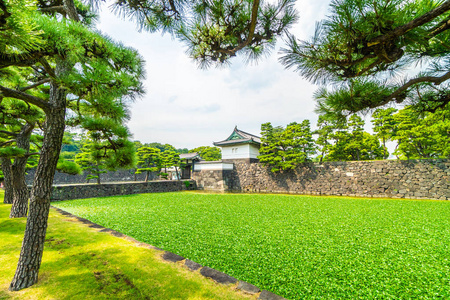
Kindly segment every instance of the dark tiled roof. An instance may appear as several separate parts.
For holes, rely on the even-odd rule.
[[[198,158],[200,159],[199,154],[196,152],[192,152],[194,153],[187,153],[181,154],[179,155],[180,159],[189,159],[187,160],[191,159]]]
[[[230,136],[225,140],[212,143],[216,146],[221,146],[237,144],[248,143],[261,144],[261,138],[257,136],[243,131],[238,129],[237,126],[234,129],[234,130]],[[236,138],[237,135],[240,138]]]

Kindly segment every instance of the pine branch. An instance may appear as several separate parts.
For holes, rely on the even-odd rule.
[[[21,90],[22,92],[27,90],[30,89],[34,88],[43,84],[46,83],[50,82],[51,80],[50,78],[47,78],[43,79],[31,85],[26,87],[20,88],[20,92]]]
[[[413,79],[410,80],[386,98],[383,103],[380,104],[380,106],[386,104],[392,100],[395,99],[407,91],[408,88],[416,84],[425,82],[434,83],[434,85],[439,85],[450,78],[450,71],[440,77],[430,76],[426,76]]]
[[[17,90],[10,89],[6,87],[2,86],[0,86],[0,92],[2,96],[7,97],[15,98],[37,106],[44,110],[46,112],[48,111],[50,107],[48,103],[40,98],[33,96]]]
[[[28,153],[23,156],[28,157],[36,155],[40,155],[40,152],[34,152],[32,153]]]
[[[400,26],[389,32],[381,36],[376,37],[367,43],[367,46],[370,47],[377,45],[381,43],[384,43],[403,35],[409,31],[413,29],[423,25],[431,21],[435,18],[450,10],[450,0],[448,0],[438,7],[419,17],[415,19],[404,25]]]
[[[18,134],[16,133],[3,130],[0,130],[0,133],[2,133],[9,136],[13,137],[17,137]]]
[[[38,61],[42,64],[42,65],[44,69],[50,77],[55,78],[56,76],[54,69],[51,67],[47,60],[43,57]]]
[[[0,147],[3,147],[10,144],[14,143],[14,142],[17,140],[13,139],[11,140],[10,140],[0,143]]]
[[[0,0],[0,9],[3,13],[0,16],[0,30],[5,30],[2,28],[6,23],[6,19],[12,15],[10,14],[12,13],[8,12],[5,2],[4,4],[4,0]]]
[[[237,54],[235,53],[242,49],[248,45],[252,42],[254,36],[257,23],[258,12],[260,0],[254,0],[253,2],[251,20],[249,27],[249,34],[246,40],[242,42],[234,48],[232,49],[224,49],[217,52],[219,52],[227,54],[231,56],[233,56]]]
[[[52,55],[53,53],[46,51],[35,51],[25,54],[6,54],[2,53],[0,57],[0,69],[5,68],[11,66],[22,66],[22,67],[26,66],[30,66],[34,64],[39,61],[42,57],[49,55]]]
[[[66,15],[66,11],[64,7],[65,6],[51,6],[53,7],[48,7],[40,8],[40,11],[45,13],[46,12],[55,12],[59,13],[63,15]]]
[[[431,29],[429,36],[429,38],[433,37],[449,29],[450,29],[450,18],[447,18],[439,23],[438,25]]]

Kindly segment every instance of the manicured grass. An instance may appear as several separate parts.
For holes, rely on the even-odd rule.
[[[124,239],[114,237],[106,233],[101,233],[78,222],[73,218],[65,217],[51,210],[42,266],[40,270],[39,281],[36,285],[18,292],[9,292],[8,287],[14,274],[18,260],[26,219],[8,219],[10,205],[0,204],[0,299],[163,299],[243,299],[248,297],[233,291],[232,287],[219,285],[201,276],[175,264],[163,262],[155,250],[136,246],[135,244]]]
[[[415,299],[450,298],[450,202],[438,201],[421,201],[319,197],[280,195],[180,193],[165,193],[122,196],[60,202],[55,205],[74,214],[132,236],[139,240],[178,254],[246,281],[290,299]]]

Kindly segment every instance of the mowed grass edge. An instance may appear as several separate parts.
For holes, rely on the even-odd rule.
[[[120,196],[59,202],[55,205],[72,213],[129,235],[139,240],[178,254],[221,271],[290,299],[371,298],[393,299],[398,298],[410,299],[415,298],[430,299],[450,296],[450,249],[450,203],[443,201],[420,201],[284,195],[175,193],[174,193]]]
[[[133,243],[124,239],[114,237],[106,233],[101,233],[78,222],[73,218],[64,217],[51,209],[49,219],[49,226],[46,238],[43,260],[39,275],[39,281],[36,285],[18,292],[8,292],[8,286],[14,274],[18,259],[26,221],[25,219],[8,219],[10,205],[0,204],[0,299],[250,299],[256,298],[234,291],[232,287],[217,284],[195,272],[191,272],[179,265],[163,262],[158,251],[137,246]]]

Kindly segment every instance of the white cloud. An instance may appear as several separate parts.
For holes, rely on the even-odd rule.
[[[300,122],[304,119],[310,119],[313,126],[318,118],[313,112],[315,104],[311,96],[317,87],[304,80],[297,74],[290,70],[285,70],[278,60],[278,48],[268,57],[262,60],[256,65],[246,65],[237,57],[229,68],[199,70],[194,62],[186,56],[184,45],[168,36],[143,32],[139,33],[132,22],[122,20],[104,8],[101,12],[101,18],[98,29],[126,45],[137,49],[146,61],[147,78],[145,82],[146,95],[133,104],[131,110],[132,116],[129,125],[135,139],[145,142],[153,142],[170,143],[176,147],[191,148],[202,145],[210,145],[214,142],[228,137],[236,124],[240,129],[259,135],[261,124],[267,122],[277,125],[285,125],[294,121]],[[300,21],[292,31],[298,38],[307,39],[313,34],[315,23],[326,15],[330,0],[319,0],[315,1],[298,1],[297,6],[300,13]],[[283,43],[279,42],[278,47]]]

